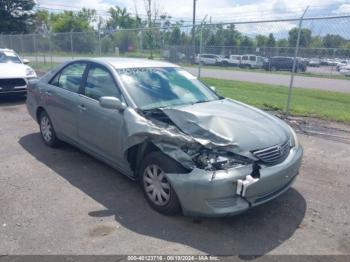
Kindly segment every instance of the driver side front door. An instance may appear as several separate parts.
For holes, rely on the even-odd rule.
[[[79,98],[78,134],[79,143],[91,151],[97,154],[112,165],[121,170],[127,170],[128,166],[126,161],[123,160],[122,144],[124,124],[124,113],[115,109],[109,109],[101,107],[99,103],[99,99],[104,96],[112,96],[121,99],[121,94],[113,77],[107,68],[93,63],[87,68],[86,80],[83,84],[83,91]]]

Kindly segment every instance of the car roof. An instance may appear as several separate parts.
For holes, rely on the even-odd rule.
[[[134,58],[109,57],[103,57],[99,58],[96,58],[90,59],[95,62],[100,62],[109,64],[116,69],[131,68],[145,68],[150,67],[148,68],[155,67],[178,67],[180,66],[167,62],[163,61],[146,59]]]

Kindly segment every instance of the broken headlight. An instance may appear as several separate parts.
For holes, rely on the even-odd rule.
[[[198,168],[206,170],[223,170],[231,168],[238,167],[243,165],[248,164],[248,161],[242,156],[235,155],[231,153],[223,152],[212,152],[205,150],[197,154],[193,159],[195,163],[196,163]]]

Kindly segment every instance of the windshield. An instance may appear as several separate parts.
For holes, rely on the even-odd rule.
[[[180,105],[191,104],[218,100],[219,98],[216,94],[201,82],[197,78],[181,68],[132,68],[128,69],[119,69],[117,70],[125,87],[138,107],[144,110],[162,107],[168,107]]]
[[[6,51],[0,51],[0,63],[21,63],[21,61],[15,53]]]

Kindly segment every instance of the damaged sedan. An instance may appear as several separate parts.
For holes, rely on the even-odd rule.
[[[139,183],[150,206],[161,213],[169,215],[180,213],[190,216],[225,216],[234,215],[271,200],[288,190],[298,173],[300,168],[303,150],[293,129],[281,120],[265,112],[237,101],[225,98],[216,93],[215,88],[207,86],[195,77],[177,65],[165,62],[140,59],[112,58],[98,58],[70,61],[49,72],[39,80],[31,80],[28,87],[27,106],[30,115],[38,122],[44,143],[54,148],[62,141],[76,146],[113,167]]]

